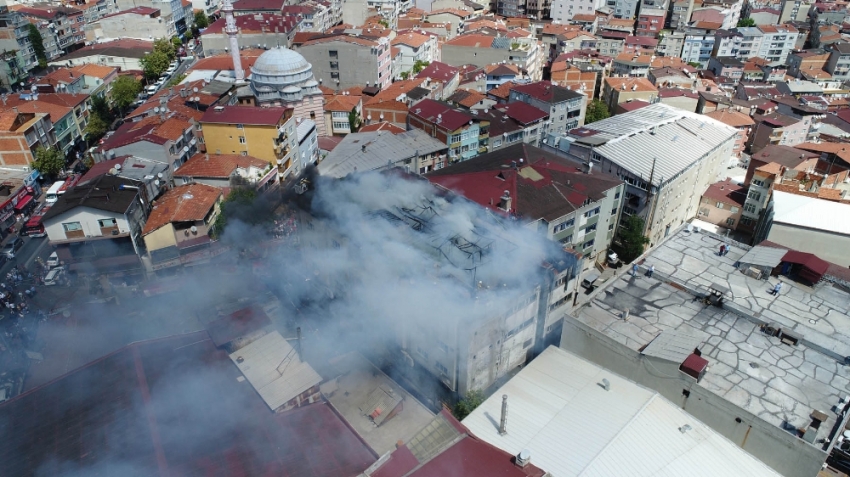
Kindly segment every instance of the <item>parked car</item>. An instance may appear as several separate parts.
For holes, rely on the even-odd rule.
[[[22,239],[17,236],[13,236],[7,244],[3,248],[0,252],[5,257],[8,259],[12,259],[15,257],[15,253],[22,247],[24,243]]]
[[[60,265],[60,261],[57,252],[52,252],[49,256],[46,262],[47,267],[50,269],[54,268]]]
[[[146,87],[145,92],[146,93],[150,96],[154,95],[158,90],[158,84],[153,84]]]
[[[52,269],[45,275],[44,282],[44,286],[53,286],[61,283],[65,275],[65,271],[64,267],[57,267]]]

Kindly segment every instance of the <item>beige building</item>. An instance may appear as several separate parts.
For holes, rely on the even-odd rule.
[[[127,38],[143,40],[152,40],[160,38],[171,39],[176,33],[174,22],[170,15],[163,15],[161,9],[140,6],[102,17],[96,24],[100,26],[89,25],[87,35],[93,32],[95,37],[90,40],[105,39],[116,39]]]
[[[160,264],[165,261],[179,258],[181,254],[210,242],[210,235],[219,212],[222,193],[219,188],[203,184],[191,184],[174,187],[154,202],[149,216],[142,232],[143,237],[148,256],[154,264]]]
[[[609,78],[604,79],[601,100],[607,104],[610,111],[614,111],[619,104],[633,100],[642,100],[651,103],[655,102],[658,97],[658,89],[646,78]]]
[[[739,131],[736,136],[736,140],[733,152],[736,157],[740,158],[745,148],[751,132],[755,124],[754,120],[746,113],[736,110],[724,109],[726,110],[719,110],[704,114],[738,130]]]
[[[728,179],[711,185],[706,189],[701,198],[697,218],[703,221],[734,231],[739,225],[745,200],[747,196],[747,189],[732,181]]]
[[[479,67],[502,62],[515,65],[523,71],[530,80],[535,81],[542,79],[542,70],[545,59],[545,51],[535,38],[515,38],[490,36],[471,32],[448,41],[443,44],[441,56],[444,63],[457,67],[469,64],[475,65]]]

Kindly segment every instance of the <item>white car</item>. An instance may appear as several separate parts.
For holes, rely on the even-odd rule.
[[[59,284],[61,280],[65,275],[65,271],[63,267],[54,268],[47,273],[44,279],[44,286],[53,286]]]
[[[46,262],[48,269],[51,269],[56,267],[60,265],[60,261],[57,252],[52,252],[49,256]]]
[[[154,95],[158,90],[158,86],[159,85],[155,84],[153,85],[149,85],[145,90],[149,97],[150,96]]]

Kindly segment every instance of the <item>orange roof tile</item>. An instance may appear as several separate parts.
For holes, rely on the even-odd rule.
[[[206,155],[198,152],[175,171],[174,175],[181,177],[227,178],[239,167],[244,168],[252,167],[264,168],[270,165],[268,161],[250,156],[235,155],[227,154],[215,154]]]
[[[545,35],[549,34],[554,35],[562,35],[572,31],[582,30],[580,26],[576,25],[558,24],[550,23],[544,25],[542,33]]]
[[[384,121],[362,126],[357,132],[365,132],[388,131],[394,134],[399,134],[405,132],[406,130],[394,124]]]
[[[755,124],[754,120],[749,115],[736,111],[732,111],[728,110],[718,110],[704,114],[707,116],[733,127],[738,127],[751,126]]]
[[[647,92],[658,91],[656,87],[646,78],[612,78],[610,77],[605,79],[605,83],[612,89],[621,90],[638,91]]]
[[[513,81],[508,81],[488,91],[488,95],[496,97],[502,99],[508,99],[510,95],[510,89],[516,85],[517,83]]]
[[[18,117],[18,113],[11,111],[0,113],[0,130],[5,131],[11,131]]]
[[[467,18],[475,12],[460,9],[456,8],[445,8],[443,9],[434,10],[427,14],[426,17],[434,15],[446,13],[455,15],[459,16],[463,18]]]
[[[94,64],[88,63],[73,68],[85,75],[99,78],[104,79],[109,76],[115,72],[117,72],[117,68]]]
[[[365,111],[369,109],[382,110],[403,111],[405,112],[409,110],[408,106],[404,103],[399,101],[391,100],[385,100],[381,101],[371,101],[365,105],[364,104],[364,114],[368,114]]]
[[[472,33],[470,34],[461,35],[444,43],[444,45],[473,47],[490,47],[492,44],[495,37],[479,34]]]
[[[392,40],[392,45],[404,44],[412,48],[417,48],[428,42],[432,38],[428,35],[426,35],[410,30],[409,30],[403,34],[399,34],[396,38]]]
[[[350,112],[360,104],[361,104],[361,96],[340,95],[332,96],[332,99],[328,100],[324,106],[324,111],[341,112]]]
[[[215,187],[198,183],[174,187],[153,203],[153,207],[143,230],[144,236],[170,223],[203,220],[221,197],[222,191]]]
[[[377,46],[377,42],[357,37],[346,35],[337,35],[328,37],[312,39],[304,42],[301,47],[317,44],[328,43],[337,41],[364,46],[372,47]]]
[[[818,190],[818,198],[829,200],[838,201],[842,200],[842,191],[838,189],[823,188],[823,187]]]
[[[486,95],[477,91],[468,89],[459,89],[451,96],[450,100],[456,102],[456,103],[468,108],[474,106],[488,97]]]
[[[772,162],[759,167],[755,170],[768,174],[773,175],[781,175],[783,171],[784,167],[778,163]]]

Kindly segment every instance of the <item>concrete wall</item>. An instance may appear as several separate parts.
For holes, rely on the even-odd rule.
[[[767,240],[774,242],[799,251],[816,254],[821,259],[843,266],[850,266],[850,256],[847,252],[850,248],[850,236],[841,234],[806,228],[788,224],[773,222],[767,236]]]
[[[68,239],[62,224],[65,223],[80,222],[85,237],[100,237],[104,236],[98,223],[98,220],[105,219],[115,219],[120,233],[122,234],[130,232],[130,227],[128,222],[123,214],[111,212],[85,207],[77,207],[69,211],[45,222],[45,230],[51,242],[56,241],[64,241]]]
[[[176,246],[177,243],[174,230],[171,224],[168,224],[144,236],[144,241],[147,251],[150,252],[170,247]]]
[[[131,70],[143,70],[140,62],[140,58],[103,55],[97,54],[85,57],[70,59],[61,59],[57,61],[51,61],[47,64],[54,66],[77,66],[85,64],[96,64],[118,68],[122,71]]]
[[[240,31],[237,35],[240,47],[252,47],[256,45],[265,45],[271,48],[279,46],[289,48],[294,34],[288,35],[284,32],[261,32],[243,33]],[[201,36],[204,54],[207,56],[224,53],[225,48],[229,48],[229,42],[226,35],[219,33],[213,34],[203,34]]]
[[[265,160],[272,164],[277,165],[277,156],[274,150],[274,142],[279,135],[277,125],[264,126],[244,124],[242,129],[237,129],[236,124],[203,123],[204,138],[207,152],[211,154],[240,154],[244,152],[248,155]],[[245,143],[240,143],[240,137],[245,137]]]
[[[660,102],[676,108],[691,112],[695,112],[697,107],[698,99],[686,96],[673,96],[669,97],[661,97]]]
[[[471,64],[481,67],[491,64],[505,62],[515,65],[529,72],[529,79],[536,81],[541,79],[542,72],[540,66],[542,58],[541,49],[536,47],[518,50],[500,49],[444,44],[441,53],[442,62],[456,67]]]
[[[703,221],[723,227],[734,229],[736,228],[741,218],[743,206],[735,204],[721,203],[724,208],[717,208],[718,201],[708,197],[703,197],[699,206],[698,218]],[[730,226],[726,221],[730,218],[734,221]]]
[[[162,17],[152,18],[146,15],[128,14],[119,15],[104,18],[99,21],[100,28],[104,37],[117,39],[124,38],[130,38],[144,40],[151,40],[159,38],[170,38],[176,34],[174,23],[171,19]]]
[[[322,79],[322,84],[331,88],[339,88],[344,89],[369,84],[373,85],[377,82],[383,84],[391,81],[389,68],[383,69],[385,74],[379,77],[378,55],[374,54],[373,50],[379,46],[376,42],[374,46],[359,45],[342,41],[330,41],[332,42],[310,44],[302,46],[297,50],[312,66],[312,71],[315,78]],[[328,51],[337,51],[337,58],[331,58]],[[330,63],[336,63],[338,68],[332,68]],[[337,74],[338,78],[334,78],[332,74]],[[382,48],[389,49],[388,45]],[[335,80],[339,79],[339,84]]]
[[[678,364],[655,358],[643,356],[568,316],[564,320],[561,347],[610,370],[641,385],[656,391],[781,474],[791,477],[815,476],[826,458],[826,453],[785,431],[769,424],[761,419],[703,388],[693,379],[678,370]],[[683,391],[689,391],[689,397],[684,396]]]

